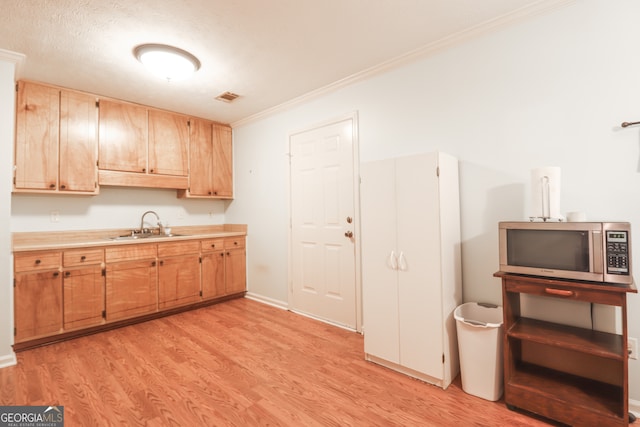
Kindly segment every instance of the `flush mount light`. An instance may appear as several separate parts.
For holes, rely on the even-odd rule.
[[[169,81],[181,80],[188,77],[200,68],[200,61],[192,54],[184,50],[172,46],[160,44],[143,44],[134,48],[133,53],[138,60],[153,73]]]

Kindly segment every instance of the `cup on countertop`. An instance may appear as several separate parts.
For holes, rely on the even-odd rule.
[[[584,212],[568,212],[567,215],[567,221],[570,222],[585,222],[586,220],[586,213]]]

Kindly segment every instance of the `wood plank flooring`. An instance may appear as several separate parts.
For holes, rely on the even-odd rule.
[[[445,391],[365,361],[361,335],[247,299],[238,299],[201,309],[18,353],[18,365],[0,370],[0,405],[64,405],[66,426],[404,426],[547,426],[548,422],[506,409],[504,402],[490,402],[464,393],[458,379]]]

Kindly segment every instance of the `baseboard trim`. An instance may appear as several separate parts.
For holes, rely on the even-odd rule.
[[[640,417],[640,401],[630,399],[629,402],[629,411],[633,413],[636,417]]]
[[[269,305],[281,309],[288,310],[288,303],[286,302],[267,297],[262,295],[249,292],[245,292],[245,298],[249,299]]]
[[[6,355],[0,356],[0,369],[5,368],[11,366],[17,365],[17,360],[14,352],[11,353]]]

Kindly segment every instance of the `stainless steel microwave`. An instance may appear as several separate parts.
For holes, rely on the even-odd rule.
[[[565,279],[570,279],[618,284],[629,284],[633,283],[631,264],[631,247],[630,224],[625,222],[499,222],[499,250],[500,270],[505,272]]]

